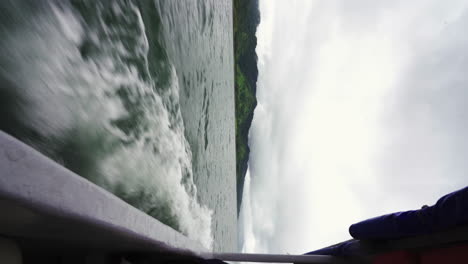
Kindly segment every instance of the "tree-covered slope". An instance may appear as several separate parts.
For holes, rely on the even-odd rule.
[[[257,57],[255,50],[257,44],[256,31],[258,25],[260,21],[260,15],[259,11],[258,0],[233,0],[234,8],[233,12],[234,22],[234,45],[235,67],[235,103],[236,125],[236,154],[237,194],[237,209],[239,213],[242,198],[244,181],[248,163],[250,150],[248,144],[248,134],[253,117],[254,110],[257,104],[256,97],[256,84],[258,75],[257,62]]]

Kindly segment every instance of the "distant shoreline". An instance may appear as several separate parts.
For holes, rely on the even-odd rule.
[[[256,31],[257,27],[260,22],[260,16],[258,0],[233,0],[234,61],[235,91],[235,113],[236,119],[235,123],[236,133],[236,168],[237,202],[237,214],[239,215],[242,200],[245,175],[247,170],[250,151],[248,144],[248,134],[253,118],[254,110],[257,104],[256,95],[256,86],[258,74],[257,61],[257,57],[255,50],[257,44]]]

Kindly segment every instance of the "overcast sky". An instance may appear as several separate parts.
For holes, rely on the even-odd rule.
[[[366,218],[396,211],[416,209],[425,204],[431,205],[442,195],[468,185],[468,1],[307,1],[260,0],[261,22],[257,30],[258,44],[257,48],[259,73],[257,96],[258,103],[250,133],[251,152],[249,174],[246,179],[241,220],[241,237],[244,252],[302,253],[349,239],[348,228],[350,224]]]

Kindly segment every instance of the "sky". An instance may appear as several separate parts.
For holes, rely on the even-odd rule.
[[[287,1],[260,0],[261,21],[257,31],[258,43],[257,47],[259,75],[257,86],[258,105],[255,111],[249,138],[251,152],[240,218],[240,238],[243,252],[299,254],[350,239],[348,228],[351,224],[367,218],[397,211],[417,209],[424,205],[433,205],[440,196],[468,185],[468,138],[468,33],[468,1]]]

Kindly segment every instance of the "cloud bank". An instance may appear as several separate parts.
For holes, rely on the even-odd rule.
[[[419,208],[425,204],[433,204],[439,196],[468,185],[468,103],[468,8],[468,1],[451,1],[450,5],[440,1],[264,1],[260,2],[261,20],[257,34],[258,40],[257,53],[259,57],[258,103],[250,133],[251,156],[240,217],[243,252],[302,253],[349,239],[348,226],[354,222],[385,213]]]

